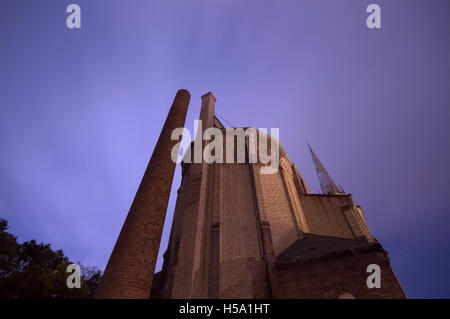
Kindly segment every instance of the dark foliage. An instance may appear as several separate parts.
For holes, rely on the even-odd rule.
[[[71,273],[67,273],[67,266],[72,263],[64,254],[62,250],[53,251],[49,244],[38,243],[34,240],[28,241],[21,244],[17,243],[17,237],[7,232],[8,224],[6,220],[0,218],[0,298],[11,298],[15,299],[30,298],[34,299],[49,298],[92,298],[99,284],[101,277],[101,271],[94,267],[85,267],[80,264],[81,272],[81,288],[68,288],[66,282],[68,277]]]

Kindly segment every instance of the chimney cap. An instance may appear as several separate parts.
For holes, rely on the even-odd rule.
[[[216,102],[216,98],[215,97],[211,91],[209,91],[209,92],[205,94],[201,97],[202,99],[203,100],[207,98],[212,98],[214,102]]]

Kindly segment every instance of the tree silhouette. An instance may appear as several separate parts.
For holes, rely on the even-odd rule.
[[[4,298],[21,299],[26,298],[30,299],[53,298],[92,298],[99,284],[101,277],[101,272],[95,267],[85,267],[80,264],[81,272],[81,288],[68,288],[66,283],[67,277],[71,274],[66,272],[68,265],[73,263],[64,255],[62,250],[53,251],[49,244],[38,243],[34,240],[28,241],[21,244],[17,243],[17,237],[8,232],[8,223],[5,219],[0,219],[0,298]]]

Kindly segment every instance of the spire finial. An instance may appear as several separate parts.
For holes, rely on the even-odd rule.
[[[316,171],[322,191],[325,194],[344,194],[342,187],[339,189],[334,182],[312,149],[312,148],[308,142],[307,140],[306,142],[307,144],[311,154],[313,161],[315,165]]]

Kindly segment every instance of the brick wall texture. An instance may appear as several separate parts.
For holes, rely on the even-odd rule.
[[[178,194],[168,249],[164,257],[164,265],[155,295],[160,298],[337,298],[343,295],[359,298],[405,298],[404,293],[391,268],[387,254],[376,241],[367,227],[360,207],[354,204],[351,195],[332,195],[312,194],[297,169],[280,145],[279,159],[280,169],[275,174],[260,174],[263,163],[249,163],[247,155],[245,163],[183,164],[182,181]],[[276,258],[312,240],[311,234],[319,244],[325,239],[344,251],[353,251],[350,255],[337,251],[325,253],[319,247],[311,246],[318,253],[298,264],[303,255],[294,256],[280,268]],[[366,280],[369,275],[365,270],[370,263],[381,265],[381,288],[367,288]],[[355,244],[381,248],[374,252],[372,248],[355,252],[350,247]]]

